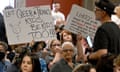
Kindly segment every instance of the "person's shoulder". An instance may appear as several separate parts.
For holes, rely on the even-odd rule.
[[[55,13],[52,9],[51,12],[52,14]]]
[[[11,65],[12,63],[8,61],[3,62],[6,64],[4,65]]]
[[[56,72],[60,71],[61,67],[60,68],[60,63],[56,62],[58,63],[56,63],[50,68],[50,72]]]
[[[110,27],[108,26],[112,27],[110,26],[114,27],[112,26],[117,26],[117,24],[115,22],[111,21],[110,22],[106,22],[101,25],[101,27]]]
[[[1,16],[2,16],[1,12],[0,15]]]
[[[105,31],[109,32],[114,30],[119,31],[120,31],[120,29],[118,25],[114,22],[110,21],[112,22],[107,22],[103,24],[99,27],[99,30]]]
[[[2,60],[1,62],[0,60],[0,67],[1,65],[2,64],[3,64]]]
[[[59,66],[64,65],[65,61],[62,59],[60,60],[53,65],[57,66],[61,67]]]
[[[117,15],[112,15],[111,18],[112,20],[117,19],[118,19]]]
[[[56,13],[59,13],[57,14],[64,15],[64,14],[60,11]]]
[[[3,16],[0,12],[0,21],[3,21]]]

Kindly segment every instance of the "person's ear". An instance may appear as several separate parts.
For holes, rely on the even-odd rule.
[[[107,13],[106,11],[102,11],[102,15],[104,16],[108,14]]]

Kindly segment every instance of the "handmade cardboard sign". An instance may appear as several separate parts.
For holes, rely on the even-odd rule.
[[[84,37],[91,36],[89,37],[93,38],[97,29],[100,24],[99,22],[95,20],[95,17],[94,12],[88,10],[79,6],[74,4],[72,7],[72,8],[69,15],[67,19],[67,22],[65,23],[67,23],[64,28],[76,34],[77,34],[81,33]]]
[[[51,11],[50,6],[46,5],[44,6],[33,7],[23,8],[14,9],[6,10],[4,12],[4,17],[5,25],[7,33],[8,40],[9,44],[16,44],[30,42],[33,40],[35,41],[46,40],[52,39],[56,38],[55,27],[54,29],[53,20],[51,15]]]

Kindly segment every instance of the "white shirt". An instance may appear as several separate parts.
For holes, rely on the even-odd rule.
[[[119,19],[117,15],[112,15],[111,18],[111,20],[117,24],[118,25],[120,25],[120,17]]]
[[[53,11],[51,12],[53,17],[54,23],[55,24],[56,24],[56,20],[59,19],[63,20],[64,21],[65,21],[65,17],[63,13],[61,12],[57,12]]]

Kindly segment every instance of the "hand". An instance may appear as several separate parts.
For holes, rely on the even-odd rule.
[[[29,47],[32,47],[34,45],[35,41],[33,40],[29,43]]]
[[[55,63],[54,62],[50,62],[48,65],[49,70]]]
[[[77,37],[77,41],[81,41],[83,37],[82,38],[82,34],[78,34]]]
[[[47,50],[47,49],[44,48],[42,52],[42,57],[45,58],[49,53]]]
[[[56,53],[61,53],[62,52],[62,48],[60,47],[56,47],[55,49]]]
[[[88,61],[87,58],[88,55],[84,55],[84,57],[83,61],[86,63]]]

